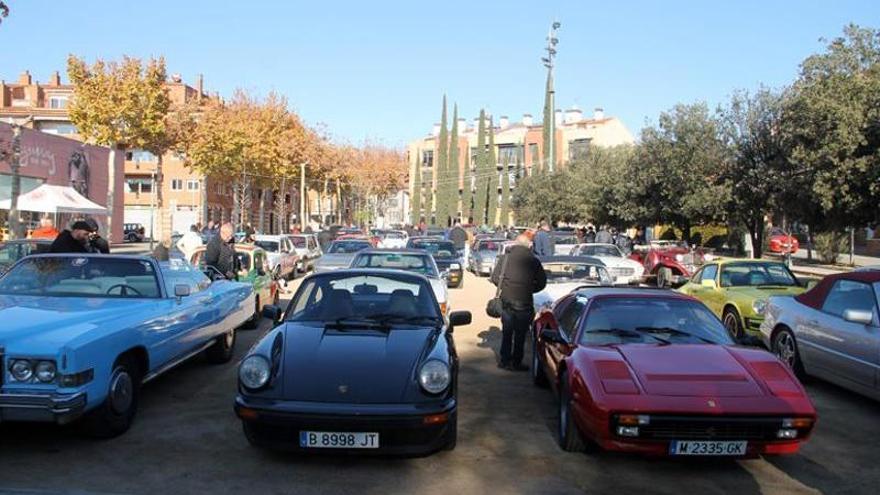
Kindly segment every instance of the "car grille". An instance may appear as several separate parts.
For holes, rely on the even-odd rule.
[[[650,424],[639,426],[640,434],[638,438],[665,440],[776,440],[776,433],[781,426],[781,418],[765,417],[699,417],[677,416],[650,416]]]
[[[628,277],[634,275],[635,271],[634,268],[628,267],[612,267],[608,269],[608,270],[611,275],[617,277]]]

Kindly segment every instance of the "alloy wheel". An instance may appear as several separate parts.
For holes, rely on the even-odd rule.
[[[111,380],[109,395],[111,408],[116,414],[124,414],[132,406],[134,391],[134,384],[130,374],[124,369],[118,368],[115,372]]]
[[[796,350],[794,340],[790,333],[786,332],[781,332],[777,337],[776,342],[775,353],[788,367],[793,368],[795,364]]]

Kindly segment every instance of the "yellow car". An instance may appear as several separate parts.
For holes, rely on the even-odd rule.
[[[691,277],[689,281],[677,290],[699,299],[717,315],[734,338],[759,335],[759,328],[764,318],[763,311],[769,297],[779,295],[798,295],[806,290],[785,264],[780,262],[752,259],[726,259],[707,263]]]

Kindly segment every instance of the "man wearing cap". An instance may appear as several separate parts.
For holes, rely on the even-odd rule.
[[[92,229],[89,235],[89,244],[91,252],[103,254],[110,254],[110,247],[108,241],[100,236],[98,222],[91,218],[87,218],[85,221]]]
[[[49,253],[87,253],[92,252],[89,242],[89,236],[93,231],[91,226],[85,220],[78,220],[73,223],[70,228],[62,231],[54,240],[49,249]]]

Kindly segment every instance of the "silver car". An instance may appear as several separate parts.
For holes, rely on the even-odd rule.
[[[474,273],[479,276],[488,276],[492,274],[499,249],[506,239],[482,239],[475,242],[470,255],[468,268]]]
[[[337,240],[332,242],[323,256],[318,259],[314,266],[314,272],[319,273],[348,268],[357,253],[362,250],[372,248],[371,244],[368,240],[349,239],[347,240]]]
[[[818,377],[880,401],[880,390],[877,379],[880,368],[880,322],[878,318],[878,294],[880,290],[880,271],[866,271],[839,274],[826,277],[810,290],[798,296],[774,296],[769,298],[764,311],[765,318],[760,330],[764,344],[799,375]]]

